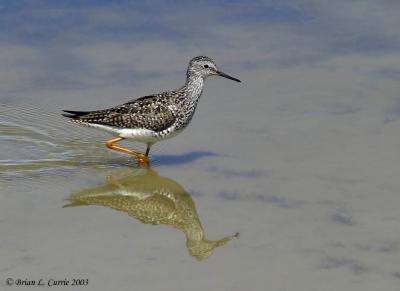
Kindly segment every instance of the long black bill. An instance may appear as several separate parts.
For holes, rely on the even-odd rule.
[[[233,80],[237,82],[241,82],[239,79],[235,78],[224,73],[220,71],[217,71],[217,74],[220,76]]]

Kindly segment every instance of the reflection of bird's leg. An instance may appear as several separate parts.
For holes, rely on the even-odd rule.
[[[124,139],[125,138],[119,137],[107,141],[105,145],[109,148],[114,150],[129,154],[134,156],[139,160],[139,164],[148,164],[149,161],[148,156],[141,153],[139,153],[135,151],[127,149],[114,145],[113,144],[120,141]],[[149,151],[149,146],[148,149]]]
[[[107,183],[111,185],[113,185],[117,187],[121,188],[122,186],[117,179],[116,179],[111,175],[107,175],[106,178]]]

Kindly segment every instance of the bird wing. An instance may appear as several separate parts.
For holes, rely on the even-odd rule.
[[[80,122],[113,126],[121,128],[142,128],[151,130],[158,132],[170,127],[175,121],[175,115],[172,110],[168,107],[169,103],[162,94],[157,95],[152,95],[143,97],[109,109],[88,112],[72,111],[65,111],[70,115],[64,114],[64,116],[71,118],[76,121]]]

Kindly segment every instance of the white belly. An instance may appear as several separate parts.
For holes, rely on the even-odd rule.
[[[112,133],[116,134],[119,136],[124,138],[146,143],[154,143],[160,140],[170,138],[178,134],[181,131],[174,131],[174,125],[167,129],[160,132],[156,132],[148,129],[140,128],[135,129],[123,128],[118,128],[111,126],[97,124],[83,123],[79,123],[79,124],[98,129]]]

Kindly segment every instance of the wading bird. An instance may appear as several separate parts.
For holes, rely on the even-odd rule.
[[[80,111],[62,110],[65,112],[64,116],[69,117],[75,123],[104,130],[112,133],[117,136],[105,143],[108,148],[135,156],[138,160],[140,164],[148,164],[149,160],[148,156],[152,145],[161,140],[175,136],[188,126],[193,116],[198,102],[203,90],[205,79],[210,76],[217,75],[239,82],[241,81],[220,71],[212,59],[204,56],[199,56],[190,60],[187,71],[187,76],[185,84],[179,89],[142,97],[112,108],[94,111]],[[114,145],[116,143],[125,139],[130,139],[136,141],[147,143],[147,148],[145,154],[141,153]]]

